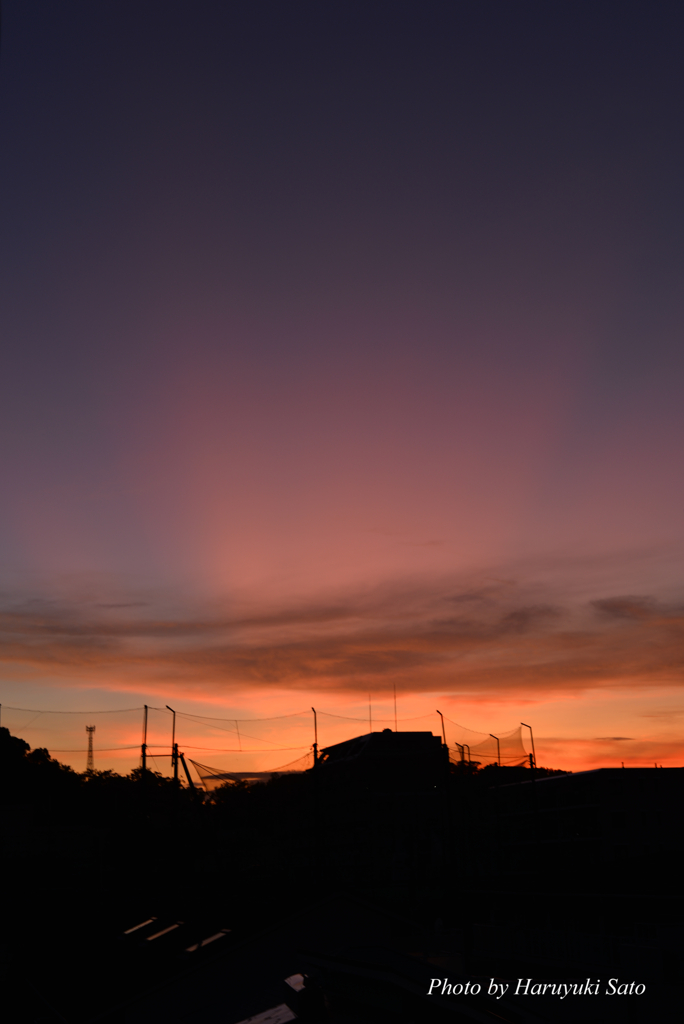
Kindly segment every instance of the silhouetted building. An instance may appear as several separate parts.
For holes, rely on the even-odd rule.
[[[394,732],[386,728],[383,732],[372,732],[323,749],[318,767],[332,773],[348,777],[363,778],[367,785],[395,788],[431,788],[444,782],[449,763],[447,748],[443,746],[441,739],[430,732]]]
[[[435,877],[445,871],[445,833],[448,823],[446,780],[449,772],[448,753],[440,739],[428,732],[398,733],[387,730],[362,736],[325,748],[317,766],[310,774],[315,790],[314,811],[322,877],[336,878],[341,882],[361,885],[417,882],[426,876]]]

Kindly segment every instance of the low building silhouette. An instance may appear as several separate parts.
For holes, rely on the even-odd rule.
[[[381,732],[373,732],[324,748],[318,761],[317,768],[341,776],[363,778],[367,785],[419,788],[443,784],[449,761],[447,748],[443,745],[441,739],[430,732],[396,732],[386,729]]]

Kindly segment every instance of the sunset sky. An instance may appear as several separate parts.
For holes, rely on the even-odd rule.
[[[435,708],[447,715],[450,744],[461,736],[453,722],[495,735],[531,722],[540,764],[563,768],[684,763],[683,191],[684,9],[671,2],[288,0],[4,0],[0,65],[0,431],[1,724],[83,770],[86,724],[97,724],[96,747],[139,745],[141,714],[31,717],[34,711],[87,712],[166,705],[225,724],[178,719],[179,739],[196,761],[237,770],[280,766],[307,752],[316,705],[321,745],[367,731],[369,692],[375,728],[393,724],[395,686],[400,727],[442,729]],[[293,714],[294,718],[239,726],[254,748],[237,755],[232,721]],[[139,755],[135,750],[96,754],[96,764],[130,770]],[[154,743],[169,743],[169,714],[154,712]]]

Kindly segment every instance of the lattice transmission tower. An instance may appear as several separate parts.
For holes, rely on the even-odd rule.
[[[86,726],[86,731],[88,734],[88,741],[87,764],[86,771],[90,772],[94,771],[93,737],[96,727],[94,726]]]

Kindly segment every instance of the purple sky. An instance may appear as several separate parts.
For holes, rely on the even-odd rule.
[[[416,714],[448,699],[478,726],[537,714],[555,758],[577,742],[587,763],[615,763],[614,747],[598,744],[597,700],[601,733],[628,732],[634,758],[680,760],[683,597],[682,346],[683,81],[681,5],[673,3],[269,2],[5,0],[0,65],[0,336],[2,645],[3,701],[29,707],[77,706],[85,689],[106,706],[128,706],[131,692],[241,709],[298,708],[320,694],[340,708],[399,687]]]

